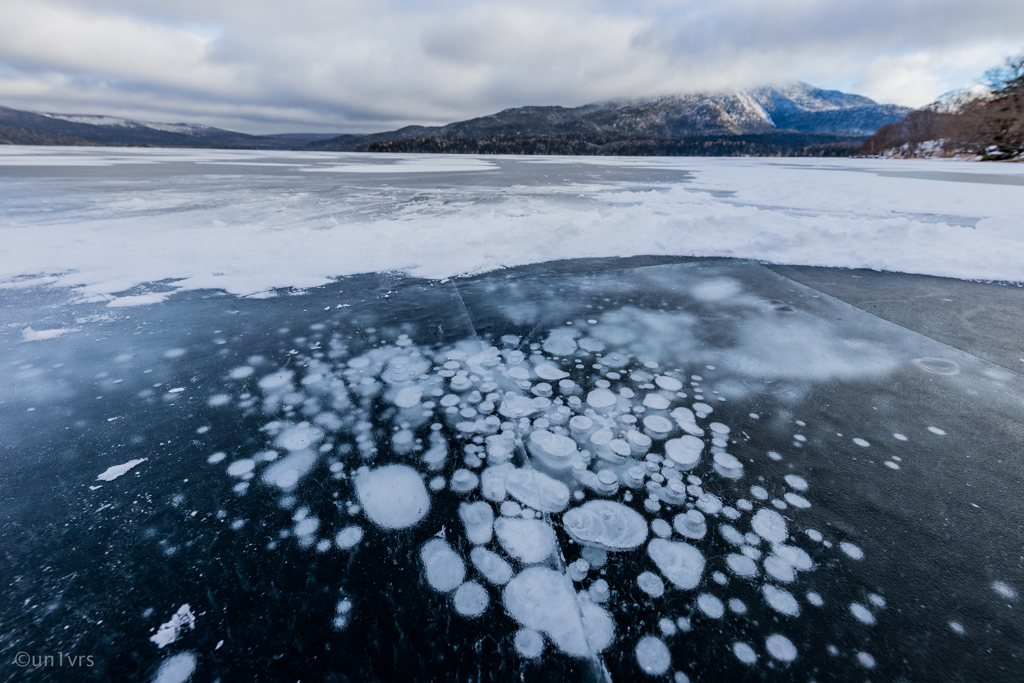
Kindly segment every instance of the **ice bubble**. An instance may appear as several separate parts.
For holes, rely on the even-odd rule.
[[[893,433],[893,437],[898,440],[901,441],[907,441],[908,437],[900,433]]]
[[[874,616],[867,607],[859,603],[854,602],[849,605],[849,608],[854,617],[859,621],[867,625],[874,625],[876,621]]]
[[[244,379],[252,375],[254,371],[254,368],[250,366],[241,366],[234,368],[229,374],[229,378],[237,380]]]
[[[869,593],[867,597],[870,603],[877,608],[882,609],[886,608],[886,601],[884,597],[880,595],[873,593]]]
[[[743,466],[739,460],[730,454],[723,452],[717,452],[714,457],[715,468],[718,473],[725,477],[734,479],[742,476]]]
[[[776,544],[784,542],[788,536],[786,522],[784,518],[776,512],[762,507],[754,516],[752,522],[752,527],[754,531],[768,542]]]
[[[704,514],[714,515],[721,511],[722,507],[722,502],[718,497],[710,493],[702,493],[698,499],[696,505]]]
[[[760,486],[756,485],[750,488],[751,493],[753,497],[759,500],[766,500],[769,496],[767,490]]]
[[[526,469],[515,469],[508,473],[505,482],[507,492],[526,506],[544,512],[554,513],[563,511],[569,503],[570,492],[567,486],[561,482],[539,471]]]
[[[731,598],[728,602],[729,610],[735,614],[740,615],[746,614],[747,608],[745,604],[740,600],[736,598]]]
[[[742,545],[745,540],[744,535],[730,525],[721,525],[719,528],[720,533],[726,541],[734,545]]]
[[[293,371],[282,370],[263,377],[259,382],[259,387],[267,393],[277,393],[292,389],[292,379],[294,375]]]
[[[704,446],[703,441],[691,435],[685,435],[680,438],[669,439],[665,444],[665,454],[682,469],[689,469],[695,466],[699,462]]]
[[[927,430],[932,433],[940,436],[947,435],[945,431],[937,427],[931,426],[927,426]]]
[[[535,430],[530,434],[527,445],[530,454],[554,469],[564,469],[570,466],[570,459],[577,451],[576,443],[570,438],[544,430]]]
[[[372,470],[362,470],[355,478],[356,492],[362,506],[369,518],[378,525],[388,529],[397,529],[415,526],[427,513],[430,506],[428,493],[421,477],[415,470],[408,466],[395,464],[385,466]]]
[[[713,408],[709,405],[705,403],[701,402],[697,402],[692,405],[692,410],[696,413],[698,417],[704,418],[709,414],[713,412]]]
[[[752,665],[756,663],[758,656],[751,646],[748,643],[741,642],[734,643],[732,648],[735,655],[743,664]]]
[[[588,640],[579,603],[568,578],[562,574],[544,567],[529,567],[513,578],[504,590],[503,597],[506,610],[521,626],[547,634],[560,650],[572,656],[584,657],[592,654],[592,646]]]
[[[658,623],[659,629],[664,637],[668,637],[676,634],[678,630],[674,622],[668,618],[661,618]]]
[[[677,378],[661,375],[654,379],[655,384],[662,389],[673,392],[681,391],[683,385]]]
[[[525,563],[530,564],[541,562],[546,559],[555,551],[556,541],[553,529],[546,523],[538,520],[516,519],[505,517],[499,517],[494,523],[494,530],[503,549],[511,556]]]
[[[703,593],[697,596],[697,604],[699,609],[707,616],[714,619],[718,619],[724,616],[725,609],[723,603],[716,597],[706,593]]]
[[[856,656],[858,663],[862,666],[866,668],[871,669],[875,668],[876,662],[873,656],[868,653],[864,652],[858,652]]]
[[[948,623],[949,627],[957,634],[962,636],[965,635],[966,631],[962,624],[956,621],[950,621]]]
[[[779,634],[772,634],[766,638],[766,648],[768,652],[774,659],[784,662],[791,662],[795,660],[797,656],[797,649],[787,637]]]
[[[570,510],[563,515],[563,528],[572,538],[582,545],[595,547],[606,550],[619,551],[636,548],[646,540],[648,534],[647,525],[642,516],[630,508],[620,503],[611,501],[595,500]]]
[[[690,683],[690,679],[687,674],[681,671],[676,671],[673,676],[673,683]]]
[[[342,529],[335,537],[335,543],[338,548],[344,550],[352,548],[362,540],[364,533],[361,527],[354,525],[349,525]]]
[[[300,478],[306,474],[314,466],[317,457],[311,450],[300,450],[292,452],[284,458],[275,462],[263,471],[262,478],[266,483],[276,486],[285,491],[290,491],[296,486]]]
[[[807,536],[812,540],[820,543],[823,539],[823,535],[818,531],[814,529],[807,529],[806,532]]]
[[[758,573],[757,565],[753,560],[745,555],[735,554],[729,554],[726,558],[726,562],[730,570],[739,577],[750,578],[755,577]]]
[[[646,396],[643,401],[644,406],[653,410],[666,410],[670,405],[670,401],[659,394],[652,393]]]
[[[795,568],[783,558],[773,553],[764,560],[764,568],[767,573],[777,580],[787,583],[792,583],[795,579]]]
[[[514,643],[517,651],[524,657],[531,659],[537,658],[543,653],[544,645],[543,638],[540,633],[533,629],[525,628],[520,630],[515,634]]]
[[[699,584],[705,565],[705,559],[698,549],[684,542],[674,542],[659,538],[654,538],[648,545],[648,554],[665,577],[679,588],[688,590],[694,588]]]
[[[800,612],[800,607],[795,597],[787,591],[769,584],[765,584],[761,590],[766,601],[772,608],[781,613],[790,616],[799,616]]]
[[[649,571],[645,571],[640,574],[637,579],[637,584],[642,591],[655,598],[660,597],[664,594],[664,583],[659,576]]]
[[[599,602],[605,602],[610,596],[610,589],[608,583],[603,579],[599,579],[594,582],[588,590],[588,595],[590,599]]]
[[[453,474],[450,482],[450,486],[453,491],[460,493],[466,493],[475,489],[479,481],[479,477],[471,471],[464,468],[456,469]]]
[[[683,407],[678,407],[669,414],[677,423],[682,430],[691,435],[696,436],[704,436],[704,430],[696,425],[694,413],[690,409]]]
[[[700,539],[705,536],[707,529],[704,515],[700,512],[696,510],[690,510],[686,512],[676,515],[673,521],[673,525],[678,533],[686,538],[695,539]]]
[[[824,603],[823,599],[820,594],[812,591],[808,591],[806,595],[807,601],[812,605],[817,607],[821,607]]]
[[[534,370],[538,377],[544,380],[549,381],[561,380],[569,377],[569,374],[559,369],[558,367],[551,363],[543,363],[536,366]]]
[[[673,430],[672,422],[666,418],[660,415],[649,415],[643,418],[644,433],[653,439],[658,440],[665,439]]]
[[[1008,600],[1016,600],[1018,593],[1014,588],[1005,582],[998,580],[992,582],[991,587],[1000,596]]]
[[[474,547],[470,553],[470,559],[473,565],[487,581],[495,585],[505,585],[511,580],[513,573],[512,566],[497,554],[482,547]]]
[[[322,438],[323,434],[322,430],[307,423],[303,422],[286,428],[280,433],[275,441],[275,445],[290,451],[295,451],[307,449]]]
[[[796,490],[802,492],[808,490],[808,484],[805,478],[792,474],[784,476],[787,485]]]
[[[857,437],[859,438],[853,438],[853,442],[857,445],[863,447],[869,447],[870,443],[864,439]]]
[[[506,479],[509,473],[514,470],[513,466],[507,462],[502,464],[486,468],[481,475],[481,489],[483,497],[494,502],[501,502],[507,496]]]
[[[467,617],[475,617],[481,615],[487,608],[489,601],[489,597],[485,588],[475,581],[469,581],[460,585],[456,590],[453,599],[453,603],[456,610],[460,615]]]
[[[607,389],[599,388],[589,392],[586,399],[587,404],[594,409],[600,412],[604,412],[609,410],[615,406],[617,400],[614,394]]]
[[[638,664],[642,671],[650,675],[659,676],[667,672],[671,664],[671,656],[667,645],[661,640],[652,636],[644,636],[638,643],[635,649],[635,654]]]
[[[190,652],[183,652],[174,655],[162,662],[153,679],[153,683],[184,683],[189,680],[196,668],[197,664],[197,659],[195,655]],[[87,658],[91,661],[91,657]]]
[[[398,391],[393,401],[396,406],[403,409],[409,409],[419,405],[423,392],[422,387],[416,386],[405,387]]]
[[[440,592],[450,592],[459,586],[465,578],[465,566],[461,558],[454,551],[447,542],[439,538],[434,538],[425,543],[420,553],[425,569],[427,580],[431,587]]]
[[[489,504],[483,501],[478,501],[471,503],[462,503],[459,507],[459,515],[465,527],[467,536],[472,544],[477,545],[489,543],[492,537],[492,529],[494,518],[493,510]]]
[[[854,544],[845,541],[840,543],[840,548],[846,555],[855,560],[862,560],[864,557],[864,553],[861,548]]]
[[[222,452],[216,452],[208,457],[206,461],[210,464],[216,464],[223,461],[226,457],[226,453]]]
[[[800,571],[808,571],[813,568],[813,564],[809,555],[804,551],[798,547],[786,545],[776,545],[773,550],[775,554],[796,569]]]
[[[651,530],[656,535],[663,538],[668,538],[672,532],[672,526],[666,521],[657,517],[651,523]]]
[[[227,474],[234,477],[240,477],[251,472],[254,468],[255,464],[254,460],[250,459],[239,459],[230,464],[227,469]]]
[[[783,496],[786,502],[796,508],[803,509],[811,507],[811,503],[804,497],[792,492],[788,492]]]

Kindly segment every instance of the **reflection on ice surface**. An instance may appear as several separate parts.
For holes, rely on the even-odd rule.
[[[88,379],[79,395],[55,379],[40,360],[18,362],[19,383],[3,390],[9,404],[80,411],[98,394],[124,402],[96,413],[94,429],[120,429],[89,463],[89,519],[125,515],[135,498],[154,501],[144,536],[150,564],[175,563],[199,586],[163,584],[163,593],[117,609],[147,615],[142,625],[155,680],[238,674],[244,661],[262,667],[278,653],[316,651],[303,670],[317,676],[336,666],[361,679],[383,678],[399,651],[406,671],[446,678],[557,680],[730,680],[749,674],[767,680],[868,677],[899,670],[901,653],[885,643],[904,638],[897,621],[909,589],[884,568],[887,562],[913,563],[916,550],[893,559],[887,540],[869,531],[883,512],[855,486],[887,487],[914,468],[915,441],[957,438],[950,422],[901,414],[888,384],[936,376],[912,361],[940,351],[802,292],[755,265],[695,263],[561,277],[479,278],[444,287],[420,284],[369,290],[351,283],[298,297],[248,301],[215,296],[174,307],[174,300],[103,323],[107,335],[157,324],[161,316],[208,306],[205,316],[164,342],[102,347],[114,362],[94,358],[68,370]],[[46,348],[72,348],[92,323],[79,331],[17,343],[21,355]],[[177,415],[173,438],[145,441],[145,420],[165,413]],[[1003,574],[970,580],[1003,601],[1017,600],[1016,588]],[[969,615],[947,610],[937,615],[948,638],[969,632]],[[953,377],[979,392],[992,384],[965,369]],[[467,312],[471,326],[459,327],[448,308]]]

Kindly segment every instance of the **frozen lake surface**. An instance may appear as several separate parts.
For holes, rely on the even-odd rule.
[[[766,221],[809,221],[819,197],[756,210],[742,194],[759,181],[717,181],[728,160],[533,160],[312,156],[256,153],[92,150],[64,155],[21,148],[1,165],[5,229],[21,237],[5,243],[0,340],[0,502],[5,568],[1,656],[91,655],[77,680],[474,680],[601,681],[1016,680],[1024,653],[1021,503],[1024,395],[1018,338],[999,343],[1001,320],[1020,316],[1020,288],[824,269],[770,268],[751,260],[663,257],[571,260],[452,278],[488,241],[473,232],[507,226],[514,207],[571,222],[593,213],[592,229],[612,231],[623,192],[666,232],[673,193],[703,193],[716,211],[752,211]],[[980,188],[1020,193],[1017,185],[912,177],[898,180],[967,190],[958,217],[892,217],[884,204],[830,209],[864,225],[900,220],[977,233],[967,220],[1012,220],[970,198]],[[736,160],[730,173],[794,179],[792,173],[890,183],[878,164]],[[431,230],[447,222],[448,266],[401,240],[360,252],[386,229]],[[69,680],[66,668],[1,668],[5,680]],[[383,272],[414,256],[441,281]],[[941,173],[946,165],[889,165],[886,172]],[[512,198],[495,197],[493,178],[501,174]],[[903,296],[921,281],[937,297]],[[735,217],[706,219],[706,226],[742,225]]]

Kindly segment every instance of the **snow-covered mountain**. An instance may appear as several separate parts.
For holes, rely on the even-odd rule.
[[[177,123],[172,124],[142,121],[117,117],[100,115],[70,115],[42,112],[41,115],[56,120],[90,125],[139,130],[143,129],[199,137],[224,134],[234,134],[229,131],[199,124]]]
[[[313,144],[316,149],[353,150],[376,142],[428,138],[484,139],[502,136],[572,136],[600,144],[630,138],[673,140],[703,136],[751,135],[789,131],[853,135],[869,135],[882,126],[900,120],[911,110],[907,107],[879,104],[863,96],[819,89],[804,83],[741,91],[685,94],[590,104],[572,108],[553,106],[531,106],[508,109],[491,115],[435,127],[411,126],[393,131],[357,137],[352,136]]]

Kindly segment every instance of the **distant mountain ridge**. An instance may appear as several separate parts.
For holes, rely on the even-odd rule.
[[[485,140],[508,136],[573,137],[599,144],[630,139],[677,140],[705,136],[769,134],[786,131],[867,137],[881,126],[901,120],[912,109],[895,105],[879,104],[863,96],[819,89],[804,83],[795,83],[785,86],[767,87],[744,91],[675,95],[626,101],[615,101],[570,108],[555,106],[531,106],[508,109],[491,115],[435,127],[411,126],[392,131],[361,136],[349,136],[310,144],[311,149],[349,151],[362,149],[379,142],[431,138],[445,138]]]
[[[686,94],[589,104],[571,108],[556,106],[524,106],[442,126],[408,126],[397,130],[363,135],[290,134],[265,136],[249,135],[198,124],[148,122],[109,116],[25,112],[0,106],[0,144],[92,145],[353,151],[424,151],[525,153],[582,154],[688,154],[697,149],[709,154],[779,154],[798,146],[805,153],[851,153],[859,140],[883,126],[902,120],[911,109],[894,105],[879,104],[863,96],[820,89],[800,82],[740,91]]]

